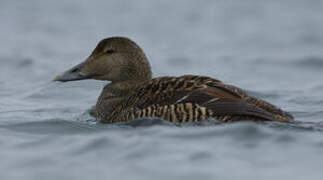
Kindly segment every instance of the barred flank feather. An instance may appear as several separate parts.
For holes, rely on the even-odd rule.
[[[171,122],[181,123],[186,122],[199,122],[212,117],[211,111],[206,111],[206,107],[202,107],[197,104],[187,103],[180,103],[182,104],[162,105],[164,106],[155,105],[149,106],[143,109],[140,109],[136,110],[132,108],[131,110],[127,111],[127,112],[122,118],[121,116],[121,121],[127,121],[133,119],[150,117],[152,118],[156,118],[160,117]]]

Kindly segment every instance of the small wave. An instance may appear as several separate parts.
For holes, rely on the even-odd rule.
[[[139,127],[143,127],[160,126],[176,126],[176,124],[170,122],[160,118],[144,118],[142,119],[136,119],[125,122],[117,123],[118,125],[122,126]]]
[[[1,64],[5,67],[6,65],[11,66],[18,68],[24,68],[28,67],[33,66],[35,62],[34,61],[33,59],[24,57],[0,57],[1,60],[4,60],[2,61],[6,63]]]
[[[93,126],[87,123],[83,123],[72,121],[61,119],[47,119],[49,120],[38,121],[26,122],[11,124],[4,125],[0,125],[0,128],[3,129],[19,132],[23,133],[36,134],[60,134],[64,135],[69,134],[73,134],[84,133],[93,132]]]
[[[265,125],[274,129],[279,130],[287,130],[301,132],[323,132],[323,122],[304,122],[288,123],[270,122],[266,122]]]
[[[323,66],[323,57],[319,56],[311,56],[309,57],[305,57],[301,59],[300,59],[297,61],[295,63],[296,66],[304,67],[315,68],[322,68]]]

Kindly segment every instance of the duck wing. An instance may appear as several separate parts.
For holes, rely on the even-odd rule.
[[[131,119],[149,117],[159,117],[174,122],[183,122],[200,121],[205,119],[215,117],[224,121],[230,119],[238,118],[243,119],[247,117],[253,117],[254,119],[272,121],[277,120],[275,114],[267,110],[268,109],[272,108],[278,111],[275,107],[263,101],[259,102],[250,99],[246,92],[233,86],[225,84],[218,80],[203,76],[199,76],[185,75],[187,76],[175,77],[167,77],[157,78],[141,86],[122,103],[118,106],[112,114],[111,119],[113,121],[126,121]],[[263,103],[271,107],[266,109],[262,107]]]

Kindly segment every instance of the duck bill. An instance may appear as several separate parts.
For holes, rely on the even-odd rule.
[[[86,62],[84,62],[82,63],[77,65],[65,72],[61,74],[56,76],[53,80],[56,81],[64,82],[73,81],[88,79],[90,79],[90,76],[86,75],[83,73],[81,71],[84,66]]]

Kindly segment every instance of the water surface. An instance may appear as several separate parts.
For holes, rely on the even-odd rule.
[[[321,179],[323,163],[323,50],[323,2],[314,0],[246,0],[242,1],[228,0],[207,1],[177,0],[151,1],[147,0],[135,1],[118,0],[108,1],[81,1],[77,0],[59,1],[48,1],[32,0],[28,1],[2,0],[0,4],[1,39],[0,48],[0,180],[19,179],[31,180],[40,179],[141,179],[283,179]],[[50,81],[54,76],[85,59],[100,39],[115,35],[131,37],[142,47],[151,61],[154,76],[193,74],[208,75],[246,89],[250,94],[278,105],[293,114],[295,118],[303,123],[291,125],[276,123],[250,123],[220,124],[213,122],[207,122],[197,125],[176,126],[159,119],[148,119],[113,125],[99,124],[88,114],[88,110],[94,105],[101,89],[108,82],[90,81],[59,83]]]

